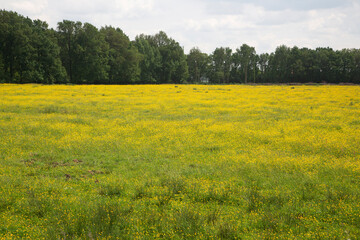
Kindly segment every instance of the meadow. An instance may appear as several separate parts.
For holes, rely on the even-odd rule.
[[[306,86],[186,85],[88,86],[0,84],[0,239],[256,239],[360,239],[360,86]]]

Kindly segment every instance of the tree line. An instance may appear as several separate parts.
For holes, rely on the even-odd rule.
[[[244,43],[233,52],[229,47],[218,47],[210,54],[204,53],[198,48],[192,48],[187,55],[181,45],[162,31],[154,35],[139,34],[132,42],[121,29],[108,26],[97,28],[91,24],[64,20],[58,23],[56,30],[50,28],[46,22],[39,20],[33,20],[11,11],[0,10],[0,82],[8,83],[79,84],[150,84],[173,83],[300,83],[360,83],[360,49],[352,49],[334,50],[330,48],[318,48],[314,49],[282,46],[277,47],[274,53],[267,53],[257,54],[255,48]]]

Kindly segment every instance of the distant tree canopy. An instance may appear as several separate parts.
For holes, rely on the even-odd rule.
[[[234,53],[229,47],[217,47],[212,54],[203,53],[199,48],[192,48],[187,56],[180,44],[162,31],[154,35],[139,34],[132,42],[121,29],[108,26],[98,29],[89,23],[76,22],[65,20],[58,23],[56,30],[49,29],[47,23],[40,20],[32,20],[11,11],[0,10],[0,82],[7,83],[32,83],[55,84],[71,83],[76,84],[107,84],[200,83],[309,83],[349,83],[360,84],[360,49],[346,49],[334,51],[330,48],[318,48],[314,49],[280,46],[272,53],[257,54],[255,48],[243,43]]]
[[[138,35],[135,40],[135,45],[140,53],[144,56],[141,65],[143,67],[144,73],[143,77],[146,82],[159,83],[182,83],[186,81],[188,77],[188,69],[186,59],[183,48],[174,40],[168,37],[165,32],[160,31],[159,33],[153,36],[145,35]]]
[[[0,82],[27,83],[63,83],[67,81],[65,71],[60,60],[60,48],[57,42],[57,34],[53,30],[49,29],[47,24],[39,20],[32,21],[31,19],[23,17],[16,13],[1,10],[0,13]]]

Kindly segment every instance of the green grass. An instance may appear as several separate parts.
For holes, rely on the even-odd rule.
[[[358,86],[194,86],[190,85],[132,86],[51,86],[29,85],[0,85],[0,239],[256,239],[360,239],[360,124],[360,99]]]

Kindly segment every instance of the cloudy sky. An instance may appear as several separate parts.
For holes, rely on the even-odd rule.
[[[360,48],[360,0],[229,0],[92,0],[0,0],[0,8],[15,11],[22,15],[35,19],[40,19],[49,23],[50,27],[56,28],[58,22],[64,19],[84,22],[88,22],[98,27],[109,25],[120,28],[133,40],[139,33],[154,34],[162,30],[177,41],[184,47],[186,53],[193,47],[197,46],[204,52],[211,53],[217,47],[230,47],[234,50],[245,43],[255,47],[258,53],[273,52],[277,46],[284,44],[290,47],[295,46],[312,48],[329,46],[335,49],[350,48]]]

